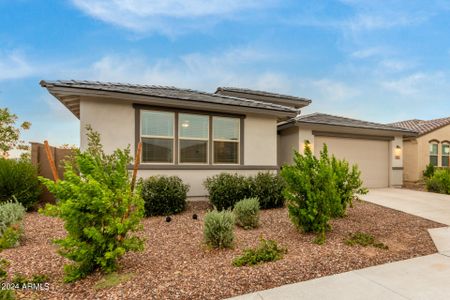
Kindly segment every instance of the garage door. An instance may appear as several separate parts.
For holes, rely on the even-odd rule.
[[[323,143],[327,144],[330,154],[334,154],[338,159],[345,159],[352,164],[357,164],[362,174],[362,178],[365,187],[373,188],[384,187],[388,187],[389,183],[389,144],[387,141],[383,141],[356,139],[331,137],[315,136],[315,142],[314,151],[317,156],[323,147]]]

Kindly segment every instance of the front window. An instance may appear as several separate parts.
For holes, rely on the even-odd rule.
[[[240,118],[211,116],[206,114],[198,114],[158,111],[142,110],[140,114],[141,118],[140,126],[141,126],[140,138],[143,146],[142,163],[190,164],[239,164],[240,159],[239,155],[240,151]]]
[[[142,162],[161,163],[173,163],[174,133],[174,123],[175,117],[174,113],[169,112],[149,111],[141,111],[141,136],[143,149],[142,156]]]
[[[442,167],[450,167],[449,161],[450,151],[450,144],[448,143],[443,143],[442,146]]]
[[[240,120],[235,118],[217,117],[213,117],[213,137],[214,159],[214,164],[238,164],[239,160],[239,151],[240,147],[239,143],[240,137]]]
[[[179,163],[207,163],[208,161],[209,124],[209,116],[203,115],[188,114],[180,113],[179,116]]]
[[[430,143],[429,146],[429,152],[430,164],[432,164],[434,166],[438,166],[438,144],[436,143]]]

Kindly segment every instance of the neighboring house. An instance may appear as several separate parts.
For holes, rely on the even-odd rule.
[[[315,155],[319,155],[323,145],[327,144],[329,152],[338,158],[347,160],[352,164],[357,164],[362,173],[362,178],[365,186],[370,188],[395,187],[403,185],[403,159],[402,155],[403,137],[416,135],[409,130],[387,125],[325,114],[315,113],[298,117],[279,124],[278,129],[280,136],[278,161],[279,165],[292,162],[292,148],[303,152],[306,141],[310,144]]]
[[[428,164],[432,164],[438,167],[449,167],[450,143],[450,117],[430,120],[420,120],[416,119],[403,121],[390,124],[391,125],[411,130],[418,131],[417,137],[404,137],[404,181],[416,182],[422,178],[422,174]]]
[[[142,160],[139,169],[139,176],[143,178],[154,175],[177,175],[191,187],[189,196],[206,196],[203,182],[207,177],[224,172],[251,175],[261,171],[277,172],[282,164],[292,162],[293,150],[302,151],[305,139],[312,143],[317,154],[324,142],[329,144],[330,152],[359,165],[362,170],[364,183],[369,187],[381,187],[402,185],[402,155],[396,152],[401,149],[403,137],[414,135],[410,130],[379,124],[320,114],[298,117],[301,108],[310,104],[311,100],[303,98],[238,88],[218,88],[215,94],[171,87],[80,81],[40,81],[42,85],[80,120],[81,150],[86,148],[85,126],[89,124],[101,134],[103,146],[107,152],[130,145],[133,154],[139,141],[143,144]]]

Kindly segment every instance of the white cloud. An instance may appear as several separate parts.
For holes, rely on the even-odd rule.
[[[25,57],[23,53],[18,50],[14,50],[10,52],[0,52],[0,80],[16,79],[20,78],[27,77],[33,74],[34,70],[30,64]]]
[[[203,27],[233,16],[238,12],[251,9],[258,9],[266,7],[276,0],[211,0],[207,1],[201,0],[120,0],[72,0],[73,4],[79,9],[91,16],[100,20],[136,31],[141,32],[154,31],[171,35],[180,31]]]

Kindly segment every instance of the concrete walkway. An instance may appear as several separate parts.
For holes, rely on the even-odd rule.
[[[386,299],[450,299],[450,231],[448,227],[428,230],[437,247],[439,253],[393,263],[376,266],[306,281],[232,298],[236,300],[251,300],[262,299],[266,300],[285,299],[318,299],[322,300],[355,299],[375,300]],[[364,200],[445,224],[450,225],[450,196],[430,193],[398,189],[373,189],[369,194],[364,196]]]

